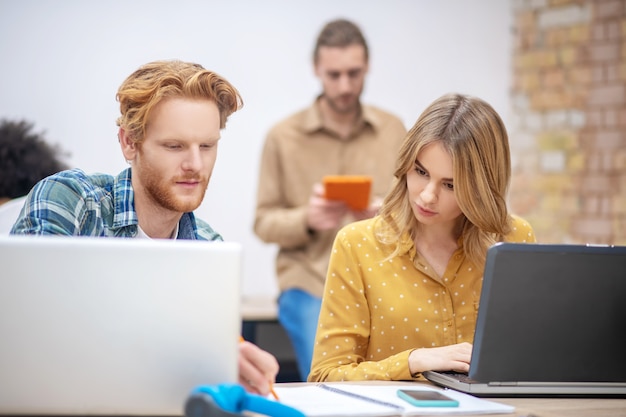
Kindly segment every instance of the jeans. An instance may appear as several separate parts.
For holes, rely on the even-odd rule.
[[[291,341],[296,357],[297,364],[301,379],[305,381],[310,371],[314,344],[321,304],[321,298],[316,297],[300,289],[290,289],[281,293],[278,299],[278,320],[286,332]]]

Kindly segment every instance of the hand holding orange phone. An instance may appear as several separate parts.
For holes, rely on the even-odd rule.
[[[359,175],[332,175],[323,177],[324,191],[324,197],[329,200],[337,200],[344,201],[351,210],[358,211],[366,210],[369,205],[372,181],[371,176]]]

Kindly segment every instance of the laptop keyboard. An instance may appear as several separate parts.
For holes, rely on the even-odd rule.
[[[457,380],[464,383],[476,383],[479,382],[475,380],[469,377],[470,376],[466,373],[462,373],[451,371],[443,371],[439,373],[449,376],[449,377]]]

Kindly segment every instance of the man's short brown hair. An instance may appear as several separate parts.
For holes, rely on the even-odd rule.
[[[339,19],[327,23],[323,28],[318,36],[313,53],[313,59],[314,63],[317,63],[319,55],[319,49],[322,47],[346,47],[350,45],[361,45],[364,49],[366,62],[368,61],[369,55],[368,45],[359,27],[352,22],[344,19]]]

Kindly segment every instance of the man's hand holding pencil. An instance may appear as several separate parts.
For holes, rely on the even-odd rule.
[[[239,349],[239,382],[247,391],[259,394],[265,396],[272,394],[277,401],[278,399],[273,389],[273,385],[279,370],[279,365],[275,357],[271,354],[261,349],[257,346],[240,338]]]

